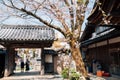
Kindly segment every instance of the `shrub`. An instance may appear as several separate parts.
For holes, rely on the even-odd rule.
[[[79,72],[78,74],[73,68],[70,73],[70,80],[79,80],[80,76]]]
[[[69,76],[69,70],[70,69],[66,68],[64,70],[63,68],[62,75],[63,78],[68,78]]]

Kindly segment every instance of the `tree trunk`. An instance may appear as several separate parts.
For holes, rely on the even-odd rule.
[[[80,48],[79,48],[79,45],[77,44],[76,43],[74,39],[73,40],[71,40],[71,42],[70,41],[71,53],[72,53],[72,56],[75,62],[76,62],[76,67],[78,72],[82,73],[83,76],[86,78],[86,77],[88,77],[88,74],[85,68],[85,66],[83,60],[82,60],[82,55],[81,55]],[[77,46],[78,45],[78,46]]]

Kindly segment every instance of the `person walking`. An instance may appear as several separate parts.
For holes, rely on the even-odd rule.
[[[28,59],[26,61],[26,71],[29,71],[30,67],[29,69],[29,65],[30,63]]]
[[[20,63],[21,67],[21,72],[24,72],[24,62],[25,61],[21,60],[21,65]]]

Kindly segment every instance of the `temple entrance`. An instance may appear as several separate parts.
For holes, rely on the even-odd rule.
[[[33,68],[39,70],[40,74],[40,75],[44,75],[45,71],[44,72],[45,68],[45,62],[44,58],[45,56],[43,52],[42,52],[46,46],[46,48],[47,48],[51,47],[55,37],[54,30],[50,28],[43,26],[45,27],[34,25],[3,25],[1,26],[0,27],[0,34],[1,32],[0,37],[0,44],[4,46],[6,50],[6,55],[3,57],[2,57],[3,55],[0,56],[0,63],[3,59],[1,58],[5,58],[3,62],[5,64],[3,73],[5,77],[9,76],[9,75],[13,74],[14,70],[16,69],[15,66],[20,66],[20,61],[18,60],[24,61],[25,64],[27,60],[31,62],[29,62],[30,67],[29,65],[29,70],[32,70]],[[41,52],[37,54],[32,54],[35,52],[31,50],[28,50],[33,48],[36,49],[41,49]],[[23,52],[24,53],[22,53],[18,55],[19,51]],[[22,48],[25,48],[24,51],[22,51]],[[17,68],[18,70],[21,68]],[[20,49],[17,51],[15,50]],[[16,63],[17,62],[19,63]]]

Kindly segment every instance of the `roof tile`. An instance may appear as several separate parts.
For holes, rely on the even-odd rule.
[[[28,41],[34,41],[32,40],[37,41],[50,40],[54,40],[55,36],[54,31],[53,29],[46,27],[36,26],[32,25],[34,26],[30,25],[4,25],[0,26],[0,40],[14,40],[21,41],[19,40]]]

